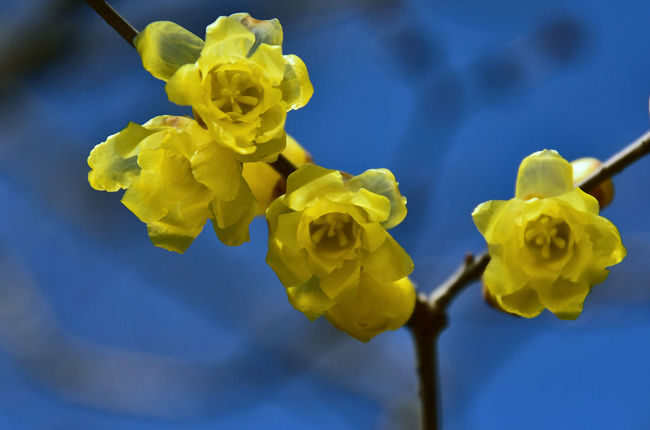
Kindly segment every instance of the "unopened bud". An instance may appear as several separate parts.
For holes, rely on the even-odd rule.
[[[600,160],[590,157],[585,157],[572,161],[571,163],[573,167],[573,180],[576,185],[587,178],[601,167],[602,163]],[[612,202],[614,195],[614,187],[611,179],[607,179],[590,189],[582,189],[587,193],[593,196],[598,200],[601,210]]]

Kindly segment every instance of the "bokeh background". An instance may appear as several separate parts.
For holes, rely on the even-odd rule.
[[[186,429],[417,429],[419,409],[412,343],[407,330],[386,333],[364,345],[320,321],[311,323],[288,304],[284,289],[264,262],[266,227],[262,218],[252,223],[250,243],[234,249],[221,245],[209,226],[183,256],[151,246],[144,225],[120,203],[120,195],[94,191],[88,186],[86,157],[93,146],[131,121],[142,123],[159,114],[188,114],[186,109],[168,103],[162,84],[142,69],[138,55],[81,1],[73,0],[0,1],[0,429]],[[284,27],[285,51],[304,58],[316,91],[307,107],[289,114],[287,128],[323,166],[357,174],[369,168],[392,168],[409,200],[409,216],[393,233],[416,260],[414,279],[427,291],[453,271],[466,252],[479,252],[485,247],[470,218],[471,209],[481,201],[512,196],[517,165],[527,153],[553,147],[570,160],[583,156],[607,157],[647,130],[650,87],[649,1],[608,2],[551,0],[169,0],[115,1],[113,5],[139,29],[154,20],[173,20],[200,35],[217,16],[246,10],[258,18],[279,17]],[[650,162],[647,158],[616,177],[617,197],[604,214],[619,226],[629,256],[588,297],[584,313],[576,322],[561,322],[548,312],[533,320],[514,319],[484,305],[478,284],[465,291],[450,308],[450,325],[441,338],[440,353],[444,424],[447,429],[650,428],[650,195]]]

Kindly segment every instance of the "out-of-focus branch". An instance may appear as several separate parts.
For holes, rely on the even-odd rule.
[[[109,25],[128,42],[131,46],[135,48],[133,40],[137,36],[138,32],[133,26],[104,0],[86,0],[86,3],[98,13],[105,21]],[[279,154],[277,160],[268,164],[280,174],[287,177],[298,168],[283,155]]]

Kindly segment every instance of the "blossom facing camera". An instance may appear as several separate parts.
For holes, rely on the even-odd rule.
[[[256,20],[244,12],[227,16],[223,16],[207,27],[205,41],[175,23],[164,21],[151,23],[135,38],[134,43],[141,56],[144,68],[155,77],[165,81],[169,100],[176,104],[192,106],[196,119],[209,130],[215,140],[231,150],[240,161],[274,161],[285,146],[284,125],[287,111],[303,107],[314,93],[304,62],[296,55],[282,55],[283,29],[277,19],[265,21]]]
[[[480,204],[472,213],[475,224],[486,240],[491,258],[483,276],[484,283],[490,294],[504,311],[530,318],[535,317],[546,308],[562,319],[576,319],[582,311],[584,300],[594,285],[604,281],[608,274],[607,267],[617,264],[625,257],[626,252],[617,229],[610,221],[598,215],[599,207],[597,200],[573,185],[573,170],[571,165],[554,150],[543,150],[530,155],[521,162],[517,178],[515,198],[508,201],[493,200]]]
[[[90,185],[97,190],[110,191],[126,190],[121,202],[147,225],[149,237],[154,245],[180,253],[185,251],[202,230],[206,220],[211,219],[218,237],[227,245],[238,245],[248,239],[248,225],[253,218],[256,200],[241,174],[241,164],[229,152],[213,142],[209,133],[190,118],[174,116],[158,116],[142,125],[131,123],[122,131],[110,136],[91,151],[88,161],[91,170],[88,176]]]
[[[340,172],[306,164],[288,177],[286,194],[271,203],[266,213],[269,229],[269,248],[266,260],[286,288],[290,303],[312,320],[324,315],[338,328],[365,342],[380,332],[402,326],[413,311],[415,296],[413,285],[405,278],[414,268],[410,257],[386,230],[400,223],[406,215],[405,198],[401,196],[393,175],[386,169],[369,170],[360,175],[346,179]]]

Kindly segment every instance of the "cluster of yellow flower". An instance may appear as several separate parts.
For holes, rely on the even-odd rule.
[[[372,170],[353,178],[309,164],[309,155],[283,129],[287,111],[305,106],[314,92],[304,62],[295,55],[282,55],[282,28],[277,20],[259,21],[243,13],[219,18],[207,27],[205,41],[173,22],[153,22],[134,41],[146,70],[163,82],[170,102],[191,106],[194,117],[158,116],[141,125],[132,123],[94,148],[89,157],[91,187],[107,191],[126,189],[122,201],[147,227],[152,244],[182,254],[199,234],[207,220],[211,220],[218,238],[227,245],[235,246],[249,240],[249,224],[256,215],[267,214],[270,233],[267,260],[286,287],[290,302],[312,320],[324,313],[332,324],[364,342],[382,331],[401,327],[411,315],[415,302],[415,288],[406,276],[414,269],[411,259],[386,231],[400,222],[406,214],[405,200],[399,192],[394,176],[386,170]],[[296,166],[303,166],[285,179],[268,165],[281,153]],[[286,187],[286,195],[271,203]]]
[[[210,220],[220,241],[233,247],[249,240],[249,224],[256,215],[266,214],[269,230],[267,261],[286,288],[290,303],[312,320],[324,315],[334,326],[365,342],[383,331],[403,326],[412,314],[416,299],[415,288],[408,276],[413,270],[413,261],[387,231],[406,217],[406,199],[401,195],[393,174],[385,169],[369,170],[355,177],[311,164],[308,154],[284,130],[287,111],[305,106],[314,92],[304,63],[296,55],[282,55],[282,28],[277,20],[258,21],[243,13],[219,18],[207,27],[205,41],[172,22],[153,22],[134,41],[146,70],[163,81],[170,102],[191,106],[194,117],[158,116],[141,125],[132,123],[94,148],[89,157],[91,187],[107,191],[126,190],[121,202],[146,224],[152,244],[182,254]],[[575,318],[581,312],[583,300],[595,283],[602,282],[608,274],[605,267],[618,263],[625,255],[617,229],[599,214],[597,200],[574,187],[572,166],[553,151],[542,151],[525,159],[520,168],[515,198],[509,201],[489,201],[475,208],[474,222],[487,241],[492,259],[484,275],[485,284],[501,309],[527,317],[536,316],[546,307],[562,318]],[[285,179],[268,165],[281,153],[299,168]]]

